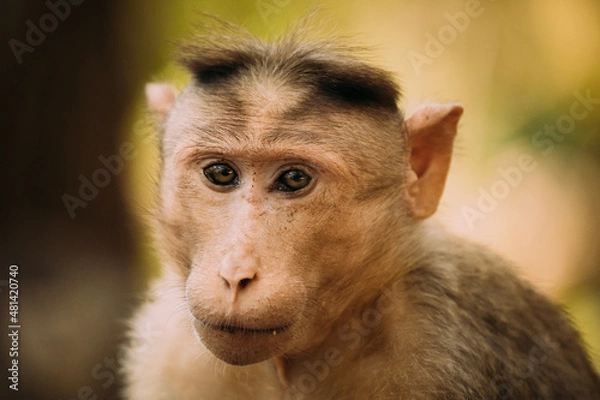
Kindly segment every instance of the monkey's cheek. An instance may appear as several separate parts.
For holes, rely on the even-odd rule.
[[[261,362],[284,353],[285,351],[285,346],[289,339],[289,332],[286,331],[280,332],[276,330],[261,332],[253,332],[233,331],[229,332],[204,326],[200,324],[195,324],[195,329],[199,338],[206,348],[215,356],[228,364],[237,365],[247,365]]]

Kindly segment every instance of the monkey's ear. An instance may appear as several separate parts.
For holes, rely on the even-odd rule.
[[[148,83],[145,88],[145,92],[148,105],[151,110],[156,113],[159,117],[163,118],[166,116],[175,100],[177,92],[175,87],[173,85],[164,83]]]
[[[411,169],[408,180],[407,193],[414,217],[421,219],[429,217],[436,211],[443,192],[452,154],[453,143],[457,130],[457,124],[463,112],[462,106],[455,104],[427,104],[418,109],[406,122],[411,152],[410,157]]]

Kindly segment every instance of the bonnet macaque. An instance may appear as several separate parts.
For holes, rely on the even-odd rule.
[[[183,46],[180,62],[193,76],[180,94],[169,84],[147,85],[148,102],[158,121],[162,166],[156,214],[157,244],[163,253],[163,273],[135,318],[124,364],[126,398],[134,400],[315,399],[600,399],[600,382],[567,315],[511,272],[511,265],[483,247],[452,236],[428,220],[437,209],[451,161],[453,142],[463,110],[458,104],[426,104],[406,118],[398,106],[400,91],[389,73],[361,61],[351,48],[324,40],[308,40],[298,30],[273,43],[265,43],[231,27]]]

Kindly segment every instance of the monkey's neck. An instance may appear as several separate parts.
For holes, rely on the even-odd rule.
[[[344,312],[330,328],[327,335],[318,344],[311,346],[308,350],[297,353],[293,356],[287,355],[273,358],[271,361],[283,390],[294,390],[298,385],[302,385],[302,381],[306,374],[318,375],[315,379],[326,379],[332,381],[350,369],[359,368],[360,360],[368,357],[375,347],[379,349],[387,343],[392,343],[386,327],[391,326],[385,319],[398,318],[395,314],[397,309],[393,299],[385,298],[386,294],[376,294],[371,301],[359,305],[355,304]]]

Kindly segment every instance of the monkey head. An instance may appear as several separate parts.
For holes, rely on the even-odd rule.
[[[168,262],[180,275],[190,322],[202,342],[214,355],[230,364],[246,365],[278,356],[290,356],[305,351],[327,336],[341,318],[377,296],[377,289],[403,273],[403,265],[397,264],[419,245],[412,233],[419,222],[436,211],[448,170],[456,126],[462,112],[461,106],[433,104],[421,108],[407,121],[397,106],[399,91],[389,74],[351,57],[346,50],[326,43],[301,44],[292,37],[270,45],[251,38],[217,42],[202,42],[186,47],[181,62],[193,74],[189,84],[178,94],[170,84],[152,84],[147,87],[148,103],[160,120],[162,168],[157,211],[160,242]]]

